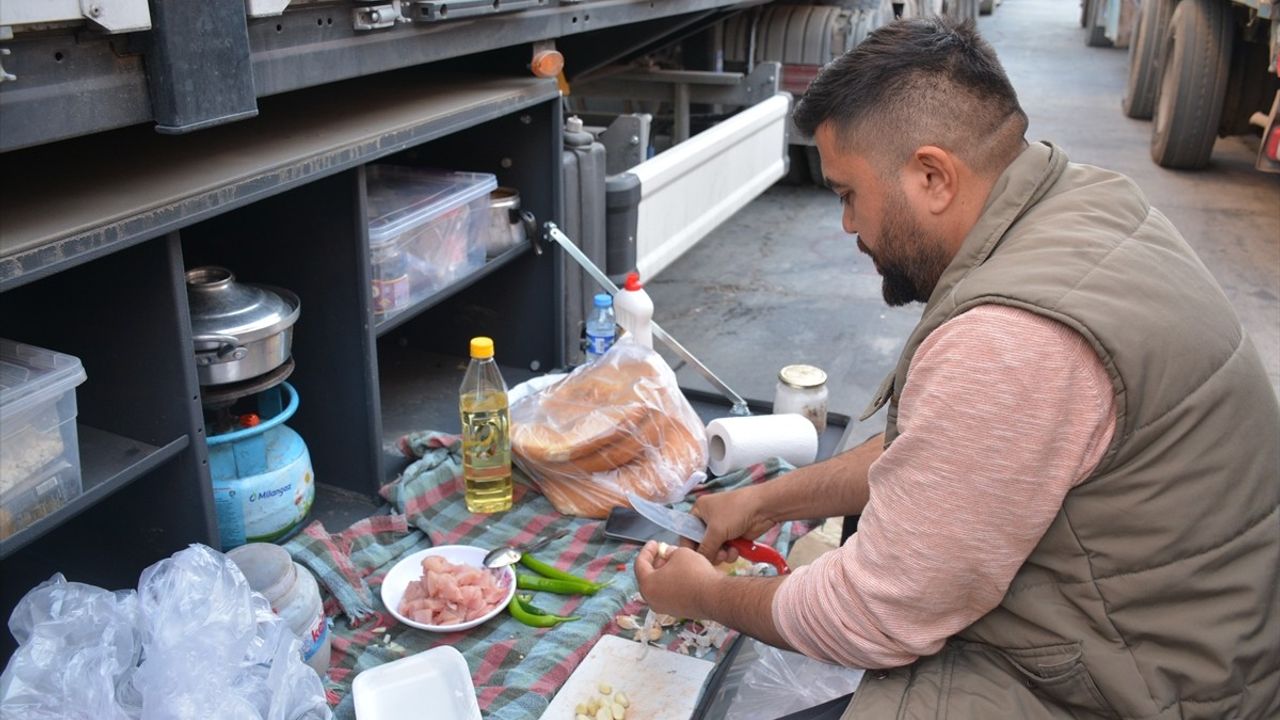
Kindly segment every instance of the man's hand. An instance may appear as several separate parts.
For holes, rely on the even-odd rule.
[[[703,619],[709,614],[703,606],[704,601],[714,584],[723,577],[704,557],[689,549],[662,545],[651,541],[642,548],[635,562],[635,570],[642,595],[653,611],[683,618]]]
[[[691,512],[707,524],[706,532],[702,542],[697,549],[706,558],[716,564],[736,561],[738,555],[737,550],[723,547],[726,542],[741,537],[752,539],[758,538],[774,526],[777,521],[765,515],[760,498],[760,486],[753,486],[731,491],[704,495],[697,499]],[[692,547],[693,543],[689,541],[681,541],[687,547]]]

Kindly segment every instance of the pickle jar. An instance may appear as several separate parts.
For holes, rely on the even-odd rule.
[[[824,371],[811,365],[797,364],[785,366],[779,371],[775,394],[773,409],[774,414],[794,413],[803,415],[814,424],[819,436],[825,431],[827,423],[828,391],[826,384],[827,376]]]

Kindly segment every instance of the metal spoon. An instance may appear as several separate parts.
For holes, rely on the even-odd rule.
[[[568,529],[562,529],[553,533],[540,538],[522,546],[504,546],[490,551],[483,560],[483,564],[486,568],[495,569],[509,566],[519,561],[523,554],[530,553],[544,547],[551,542],[567,534]]]

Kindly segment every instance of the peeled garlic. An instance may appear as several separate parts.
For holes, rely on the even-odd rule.
[[[637,618],[633,615],[620,615],[615,618],[615,621],[619,628],[626,630],[634,630],[639,628],[640,624]]]
[[[612,720],[624,720],[626,713],[626,708],[616,703],[611,706]]]
[[[612,714],[609,708],[601,707],[596,714],[596,720],[613,720]]]
[[[575,707],[575,714],[579,716],[589,715],[590,713],[587,707],[586,703],[579,702]]]
[[[671,551],[675,549],[674,547],[664,542],[659,542],[658,547],[658,557],[665,559],[669,555]]]
[[[623,691],[617,691],[613,697],[613,702],[618,705],[624,708],[629,707],[629,700]]]
[[[606,695],[610,695],[613,691],[612,686],[607,683],[602,682],[598,684],[598,689],[601,694]]]
[[[575,715],[575,720],[592,720],[592,718],[587,715],[579,713]]]

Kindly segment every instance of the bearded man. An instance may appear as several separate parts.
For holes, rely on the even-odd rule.
[[[795,109],[796,125],[815,138],[827,182],[842,201],[844,228],[876,263],[887,304],[925,303],[921,319],[863,419],[888,404],[886,430],[866,445],[758,486],[699,498],[693,509],[709,526],[699,550],[645,547],[635,565],[642,592],[657,612],[719,621],[766,642],[833,663],[869,669],[844,718],[1020,718],[1268,719],[1280,715],[1280,407],[1257,354],[1223,292],[1179,233],[1127,177],[1070,161],[1057,146],[1024,141],[1027,119],[993,51],[968,25],[927,18],[889,24],[822,72]],[[737,536],[756,537],[778,522],[859,513],[858,531],[841,546],[785,578],[728,578],[711,564],[730,557],[722,543]]]

